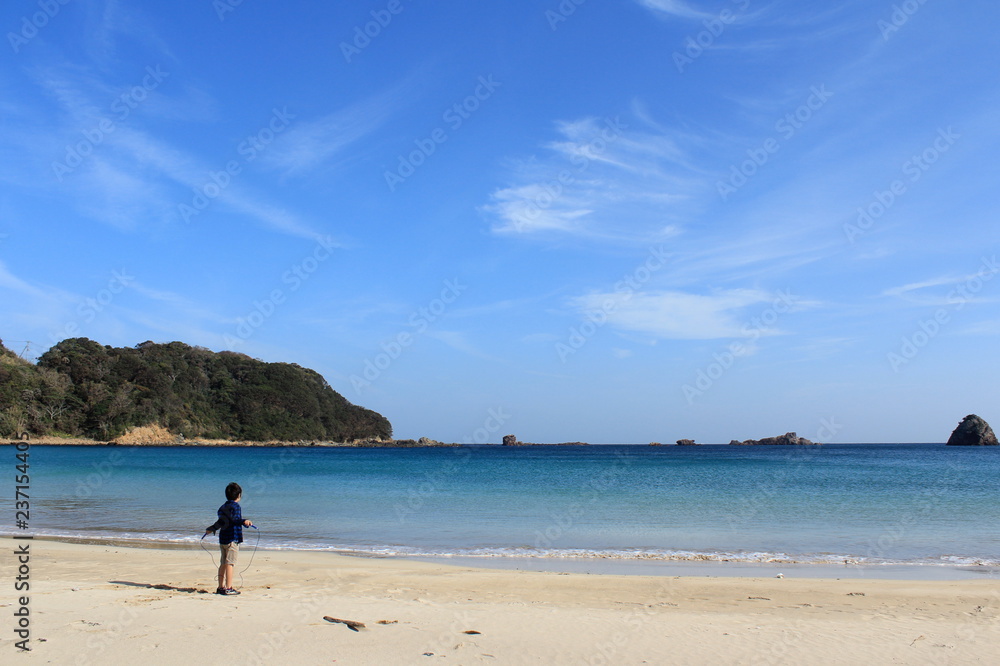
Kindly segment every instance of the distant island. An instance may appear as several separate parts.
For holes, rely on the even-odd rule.
[[[742,440],[731,440],[729,445],[753,446],[786,445],[819,445],[811,440],[800,437],[794,432],[789,432],[781,436],[764,438],[759,440],[752,439]],[[700,446],[700,444],[691,439],[685,438],[676,440],[676,446]],[[662,446],[657,442],[652,442],[649,446]]]
[[[588,446],[589,444],[585,442],[572,442],[550,443],[545,444],[524,442],[519,441],[514,434],[504,435],[502,439],[502,446]]]
[[[802,437],[798,437],[795,432],[789,432],[785,434],[775,437],[769,437],[758,440],[750,439],[741,441],[737,440],[731,440],[730,445],[756,446],[789,445],[820,445],[817,443]]]
[[[230,351],[216,352],[178,342],[163,344],[144,342],[133,348],[113,348],[82,337],[56,343],[32,365],[0,344],[0,437],[19,439],[44,437],[69,443],[77,439],[127,444],[180,443],[200,444],[314,442],[339,442],[357,446],[411,445],[409,440],[392,444],[392,426],[382,414],[354,405],[332,389],[319,373],[292,363],[269,363]],[[413,441],[413,446],[434,445],[429,441]]]

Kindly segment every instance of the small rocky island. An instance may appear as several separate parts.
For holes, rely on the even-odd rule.
[[[680,439],[676,441],[676,446],[700,446],[694,440],[688,439]]]
[[[746,446],[759,445],[763,446],[782,445],[819,445],[817,443],[802,437],[797,436],[796,432],[789,432],[783,435],[775,437],[769,437],[758,440],[750,439],[742,441],[732,440],[729,445],[742,445]]]
[[[997,436],[987,422],[976,414],[970,414],[965,417],[954,430],[947,442],[948,446],[998,446]]]
[[[502,437],[502,446],[585,446],[589,444],[585,442],[565,442],[550,444],[544,444],[525,442],[520,442],[514,434],[509,434]]]

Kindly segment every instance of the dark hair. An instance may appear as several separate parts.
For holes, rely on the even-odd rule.
[[[225,493],[227,500],[236,501],[242,494],[242,489],[240,485],[235,482],[230,482],[225,489]]]

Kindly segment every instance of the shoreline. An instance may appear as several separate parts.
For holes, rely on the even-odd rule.
[[[798,562],[766,562],[691,560],[665,560],[581,558],[540,558],[444,556],[438,557],[418,556],[412,557],[400,556],[387,558],[475,567],[492,570],[507,570],[567,573],[602,576],[694,577],[729,578],[774,578],[793,579],[858,580],[887,580],[921,582],[945,581],[994,580],[1000,584],[1000,567],[986,566],[939,564],[911,564],[903,563],[839,565],[833,564]]]
[[[214,448],[221,447],[276,447],[319,448],[445,448],[470,447],[507,449],[512,448],[558,447],[562,448],[618,446],[646,448],[692,448],[688,445],[663,445],[636,443],[596,443],[574,442],[550,443],[520,443],[516,445],[504,445],[500,442],[470,443],[449,443],[443,442],[423,443],[410,439],[369,442],[288,441],[194,440],[129,443],[78,438],[64,438],[47,436],[21,440],[7,438],[0,443],[12,446],[22,444],[45,446],[110,446],[123,448],[136,447]],[[784,449],[815,449],[829,444],[814,443],[810,445],[757,444],[742,444],[738,445],[745,448]],[[898,442],[836,442],[837,446],[890,446],[902,444]],[[722,443],[700,443],[693,446],[708,448],[728,448],[737,445]],[[946,442],[917,442],[921,446],[946,446]]]
[[[434,442],[430,443],[421,443],[414,440],[393,440],[382,442],[337,442],[315,441],[279,441],[209,440],[201,439],[148,442],[126,442],[106,441],[81,438],[39,437],[25,440],[10,439],[4,443],[11,445],[23,444],[45,446],[110,446],[123,448],[138,447],[188,447],[192,448],[235,447],[282,447],[371,448],[443,448],[464,446],[463,444]]]
[[[215,557],[188,549],[132,548],[31,541],[30,659],[79,664],[120,663],[137,658],[156,664],[216,655],[220,639],[232,646],[226,656],[256,663],[368,663],[425,664],[430,656],[465,664],[565,663],[616,664],[663,663],[786,663],[813,664],[991,662],[1000,638],[1000,583],[991,579],[952,581],[847,580],[744,577],[685,577],[490,570],[461,565],[395,559],[346,557],[329,553],[278,551],[240,552],[236,581],[243,593],[236,597],[214,596]],[[365,623],[359,632],[324,620],[325,616]],[[4,633],[0,650],[15,650],[10,632]],[[0,601],[9,606],[17,603],[10,588]]]
[[[834,561],[774,560],[756,560],[729,558],[713,559],[703,555],[667,557],[623,556],[593,553],[566,555],[553,554],[525,555],[502,553],[477,555],[462,553],[408,553],[355,550],[347,548],[313,548],[294,546],[259,546],[253,536],[245,536],[243,551],[279,554],[315,554],[366,560],[384,560],[406,562],[421,562],[494,571],[520,571],[574,573],[588,575],[681,577],[770,578],[775,577],[850,580],[865,579],[923,581],[1000,580],[1000,566],[994,564],[934,562],[866,562],[846,561],[842,564]],[[35,542],[142,550],[202,551],[210,540],[149,540],[132,537],[91,537],[42,534],[31,537]],[[13,540],[15,535],[0,533],[0,539]]]

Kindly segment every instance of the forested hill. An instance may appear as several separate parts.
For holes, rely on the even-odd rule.
[[[391,426],[385,416],[350,403],[313,370],[289,363],[266,363],[236,352],[217,352],[176,342],[162,345],[147,341],[132,348],[106,347],[86,338],[73,338],[58,343],[40,357],[36,366],[23,360],[0,344],[0,436],[12,436],[25,432],[35,435],[74,436],[110,440],[132,427],[157,424],[187,438],[263,441],[272,440],[346,441],[374,437],[391,438]]]

